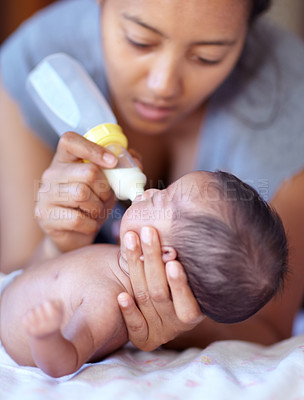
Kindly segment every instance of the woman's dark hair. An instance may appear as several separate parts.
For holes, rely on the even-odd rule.
[[[272,3],[272,0],[252,0],[252,6],[250,18],[250,22],[254,22],[255,19],[261,14],[269,9]]]

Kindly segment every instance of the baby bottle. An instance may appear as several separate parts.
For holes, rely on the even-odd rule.
[[[27,88],[37,106],[59,136],[68,131],[74,131],[83,135],[89,140],[107,148],[118,157],[118,163],[114,169],[104,169],[105,175],[117,198],[121,200],[129,199],[133,201],[136,196],[143,193],[146,182],[146,177],[138,167],[127,150],[128,142],[107,102],[93,81],[81,65],[74,59],[64,53],[57,53],[43,59],[30,73],[27,80]]]

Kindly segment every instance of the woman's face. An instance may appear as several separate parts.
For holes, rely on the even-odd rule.
[[[105,59],[112,104],[120,123],[137,132],[152,134],[159,134],[171,130],[194,113],[200,107],[227,77],[235,65],[241,53],[246,35],[250,4],[250,0],[103,0],[102,5],[102,31]]]

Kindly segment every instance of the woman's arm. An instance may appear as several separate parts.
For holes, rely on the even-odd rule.
[[[153,348],[163,343],[163,333],[167,331],[177,338],[170,341],[166,346],[171,348],[180,349],[192,346],[204,347],[216,340],[243,340],[252,341],[267,345],[289,337],[291,333],[294,316],[302,304],[304,288],[304,171],[283,184],[271,202],[273,206],[281,216],[287,235],[289,243],[289,263],[290,271],[283,294],[279,294],[254,316],[248,320],[241,323],[229,325],[216,323],[206,318],[192,329],[190,324],[182,325],[179,320],[182,316],[193,315],[197,312],[193,296],[187,285],[180,265],[177,265],[179,272],[175,278],[168,276],[168,281],[173,297],[174,310],[166,297],[158,303],[157,310],[152,308],[153,298],[143,278],[137,281],[131,278],[133,284],[145,290],[140,290],[140,298],[151,305],[145,308],[140,305],[142,300],[137,301],[141,313],[136,309],[133,301],[128,297],[128,304],[121,308],[133,343],[142,349],[144,340],[146,340],[146,349],[148,349],[149,338],[153,338]],[[159,258],[155,257],[148,265],[147,261],[143,269],[148,282],[148,271],[154,271],[154,283],[158,279],[163,282],[163,273],[160,268],[155,266],[160,265]],[[139,262],[135,263],[137,249],[134,249],[133,263],[139,272],[142,268]],[[157,246],[154,242],[153,247],[157,251]],[[160,319],[162,324],[157,323]]]
[[[53,155],[50,149],[25,126],[17,106],[0,87],[0,158],[0,271],[7,272],[25,264],[44,235],[34,217],[35,200],[41,176],[49,164]]]
[[[115,157],[105,149],[73,132],[69,132],[62,136],[54,157],[51,151],[26,127],[18,108],[5,92],[1,90],[0,118],[1,122],[0,145],[0,194],[1,254],[0,269],[5,272],[25,266],[31,263],[55,257],[64,252],[85,246],[92,243],[98,230],[114,205],[114,196],[101,168],[114,167],[117,161]],[[82,163],[83,158],[92,162]],[[40,246],[34,252],[39,242]]]

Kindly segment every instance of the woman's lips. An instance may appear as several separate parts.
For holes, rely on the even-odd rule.
[[[175,111],[175,107],[167,107],[154,105],[150,103],[146,103],[141,101],[136,100],[134,104],[135,104],[135,108],[138,115],[144,119],[152,121],[160,121],[168,118]]]

